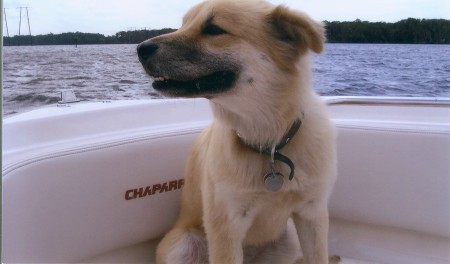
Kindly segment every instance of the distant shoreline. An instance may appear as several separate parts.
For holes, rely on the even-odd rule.
[[[33,36],[25,35],[9,37],[3,37],[3,46],[24,46],[57,45],[84,45],[115,44],[130,44],[139,43],[147,39],[157,36],[175,31],[177,29],[165,28],[164,29],[146,30],[121,31],[111,36],[106,36],[102,34],[96,33],[68,32],[69,33],[39,35]]]
[[[327,43],[334,43],[400,44],[450,44],[450,20],[440,19],[419,19],[409,18],[395,23],[377,22],[372,22],[362,21],[358,19],[351,22],[333,22],[323,21],[327,29]],[[176,29],[168,28],[163,29],[147,30],[121,31],[111,36],[107,36],[96,33],[89,33],[73,32],[57,34],[51,34],[32,36],[27,35],[8,37],[3,36],[3,46],[10,46],[51,45],[72,45],[103,44],[136,44],[150,38],[175,31]]]

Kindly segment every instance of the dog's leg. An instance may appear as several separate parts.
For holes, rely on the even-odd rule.
[[[296,233],[296,229],[292,220],[288,220],[286,231],[283,233],[279,239],[267,243],[259,246],[250,246],[244,247],[244,263],[249,264],[272,264],[276,263],[285,264],[292,264],[299,258],[300,254],[300,247],[297,234]]]
[[[182,228],[176,227],[166,234],[162,241],[158,244],[156,255],[156,264],[208,264],[208,255],[206,238],[203,232],[193,229],[188,230]]]
[[[216,191],[212,191],[214,188],[212,184],[204,190],[207,192],[203,201],[205,207],[204,212],[204,226],[208,243],[209,260],[211,264],[243,264],[243,241],[248,230],[253,220],[250,212],[244,211],[239,211],[240,205],[233,205],[233,200],[239,195],[232,192]]]
[[[330,256],[329,259],[329,264],[337,264],[341,263],[341,257],[334,255],[335,256]],[[297,264],[306,264],[306,263],[302,258],[298,260],[294,263]]]
[[[294,212],[293,218],[299,238],[304,258],[304,262],[307,264],[324,264],[328,263],[328,226],[329,224],[328,213],[326,206],[319,210],[313,210],[316,212],[312,215],[304,216]]]
[[[229,221],[228,216],[220,216],[221,220],[209,218],[212,220],[205,221],[205,230],[207,235],[209,258],[211,264],[218,264],[222,263],[233,264],[243,264],[243,252],[242,243],[247,230],[244,225],[247,225],[241,221],[233,223]]]

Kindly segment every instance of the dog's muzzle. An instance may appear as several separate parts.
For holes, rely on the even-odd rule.
[[[139,60],[147,73],[153,80],[152,86],[157,91],[164,95],[174,97],[203,97],[210,98],[216,95],[227,91],[234,87],[234,85],[239,76],[240,68],[236,62],[224,56],[220,56],[209,53],[194,42],[183,40],[156,40],[151,39],[141,43],[137,47],[137,53]]]

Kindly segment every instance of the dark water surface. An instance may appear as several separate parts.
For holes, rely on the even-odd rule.
[[[60,90],[73,89],[80,99],[93,101],[102,100],[146,99],[159,97],[151,88],[150,80],[144,73],[136,55],[136,45],[86,45],[77,47],[69,46],[4,47],[3,93],[3,104],[5,116],[59,101]],[[407,45],[351,44],[327,44],[325,53],[314,57],[314,84],[317,91],[322,95],[406,96],[450,97],[450,45]]]

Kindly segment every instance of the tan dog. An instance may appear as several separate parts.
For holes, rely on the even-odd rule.
[[[166,234],[157,249],[157,263],[177,264],[194,263],[294,263],[299,260],[298,238],[299,239],[306,263],[328,263],[327,241],[328,223],[327,202],[335,180],[335,135],[324,105],[311,87],[310,50],[320,54],[324,45],[324,27],[304,14],[257,0],[210,0],[194,7],[184,17],[182,27],[175,32],[147,40],[138,46],[139,58],[148,74],[154,78],[153,87],[163,95],[181,97],[204,97],[210,100],[215,119],[213,123],[200,135],[193,145],[185,172],[185,186],[182,192],[180,216],[172,230]]]

